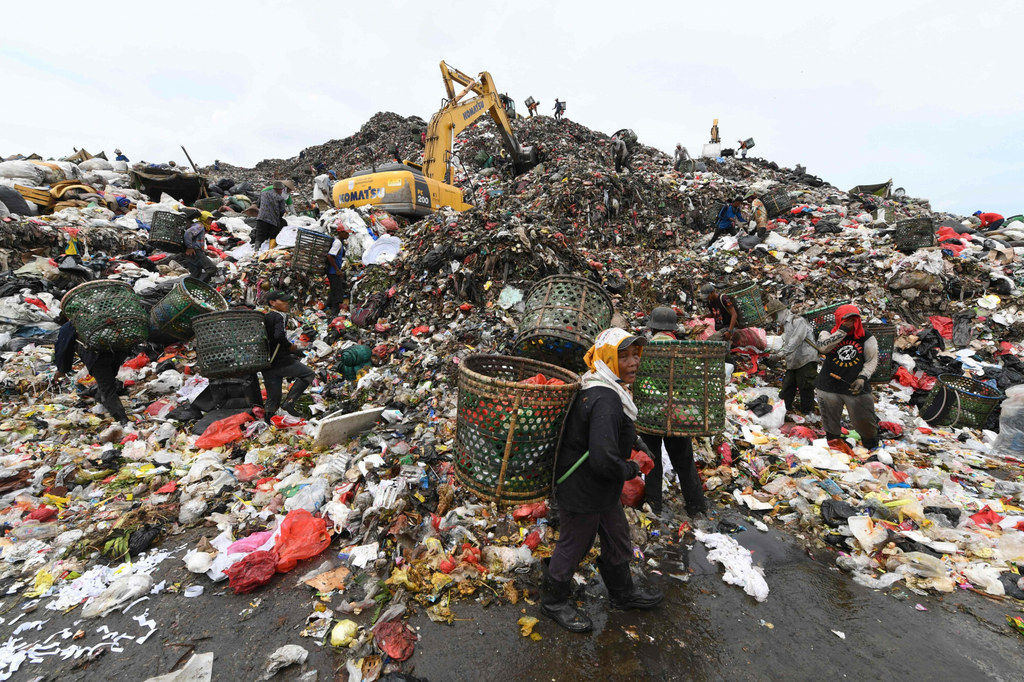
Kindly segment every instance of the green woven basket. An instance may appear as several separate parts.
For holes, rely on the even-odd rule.
[[[518,504],[543,500],[550,495],[553,470],[564,422],[573,398],[580,386],[580,376],[559,367],[525,358],[476,354],[461,360],[458,372],[458,400],[455,447],[455,471],[462,485],[482,499],[503,504]],[[563,385],[541,385],[520,383],[538,374],[563,381]]]
[[[163,211],[155,211],[149,234],[148,244],[154,248],[171,252],[185,251],[184,240],[184,234],[192,222],[187,215]]]
[[[202,376],[210,378],[224,378],[242,376],[265,369],[270,365],[270,360],[263,312],[243,311],[218,311],[197,316],[192,320],[199,372]]]
[[[728,289],[723,292],[733,298],[738,314],[737,327],[742,328],[755,326],[763,322],[767,316],[765,297],[760,286],[752,282],[744,282]]]
[[[901,251],[911,251],[936,245],[936,235],[932,218],[923,216],[898,221],[895,226],[894,241],[896,248]]]
[[[73,324],[80,340],[87,347],[102,351],[126,350],[146,340],[149,334],[149,320],[140,298],[129,284],[115,280],[100,280],[79,285],[66,293],[61,302],[61,310]]]
[[[875,371],[870,380],[874,383],[886,383],[890,381],[894,373],[892,357],[897,333],[897,329],[894,325],[886,324],[864,324],[864,329],[876,338],[878,350],[878,364]]]
[[[221,208],[224,202],[222,197],[210,197],[206,198],[202,198],[195,201],[193,205],[196,209],[203,211],[212,212]]]
[[[150,312],[150,323],[152,328],[179,340],[188,340],[194,335],[192,320],[199,315],[212,312],[227,310],[227,302],[212,286],[193,278],[185,278],[174,285],[170,292],[154,306]]]
[[[765,206],[769,218],[774,218],[787,212],[793,207],[793,202],[787,192],[776,192],[762,198],[762,202]]]
[[[516,354],[576,371],[585,370],[583,358],[599,333],[609,326],[613,313],[612,301],[600,284],[579,277],[558,275],[543,279],[532,288],[526,299],[524,313],[514,345]]]
[[[802,315],[813,327],[815,338],[822,331],[831,331],[835,324],[835,318],[834,313],[841,305],[847,305],[850,301],[842,301],[837,303],[811,310]]]
[[[945,405],[936,416],[927,422],[933,426],[951,426],[955,428],[968,427],[978,429],[984,428],[992,411],[1005,396],[1000,391],[969,377],[947,374],[939,376],[920,411],[921,414],[928,414],[936,408],[936,401],[945,401]]]
[[[636,379],[633,386],[634,399],[638,410],[637,429],[645,433],[671,437],[682,436],[708,436],[721,433],[725,423],[725,364],[729,347],[728,342],[712,341],[677,341],[652,343],[645,347]]]

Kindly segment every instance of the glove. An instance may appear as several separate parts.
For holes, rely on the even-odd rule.
[[[626,480],[631,480],[635,478],[640,475],[640,467],[638,463],[632,460],[627,461],[628,470]]]
[[[858,377],[851,385],[851,394],[856,396],[861,394],[863,392],[865,384],[866,383],[864,377]]]

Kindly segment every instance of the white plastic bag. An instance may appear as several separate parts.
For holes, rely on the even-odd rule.
[[[999,433],[992,447],[993,453],[1018,456],[1024,454],[1024,385],[1017,385],[1006,390],[1006,399],[1002,404],[1002,409],[1000,420]]]

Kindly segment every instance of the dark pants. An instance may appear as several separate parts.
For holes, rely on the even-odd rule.
[[[855,396],[816,389],[816,397],[821,414],[822,424],[828,438],[833,439],[841,437],[841,419],[844,406],[849,414],[850,421],[860,436],[865,447],[871,449],[878,447],[878,419],[875,411],[873,394],[867,391]]]
[[[559,538],[549,563],[549,573],[552,579],[558,582],[565,582],[571,579],[581,561],[589,551],[595,539],[599,534],[601,541],[601,562],[612,567],[628,564],[632,556],[630,535],[627,521],[621,504],[617,504],[613,507],[600,513],[588,514],[577,514],[563,510],[559,510]]]
[[[989,231],[994,230],[1000,227],[1005,223],[1005,219],[1002,218],[994,221],[984,228],[985,231]]]
[[[275,239],[281,230],[281,226],[272,224],[261,220],[257,220],[256,226],[253,230],[251,236],[251,244],[254,249],[258,249],[263,242],[271,239]]]
[[[340,273],[328,274],[329,290],[327,305],[328,309],[336,314],[339,310],[342,303],[345,297],[344,284],[344,276]]]
[[[118,395],[118,388],[116,377],[122,363],[118,358],[108,354],[101,354],[97,360],[86,368],[96,381],[97,387],[97,399],[111,415],[118,421],[124,423],[128,421],[125,409]]]
[[[284,361],[280,361],[269,369],[262,371],[263,378],[267,393],[266,410],[268,418],[273,416],[282,405],[282,384],[284,378],[294,378],[295,380],[284,403],[286,405],[293,403],[305,390],[309,386],[315,373],[293,357],[289,356]]]
[[[191,277],[207,282],[215,271],[216,267],[210,258],[202,251],[194,250],[193,255],[189,256],[183,253],[175,256],[175,260],[184,265],[189,272]]]
[[[694,514],[706,511],[707,505],[702,486],[693,455],[692,439],[687,437],[665,437],[650,434],[640,433],[641,438],[654,454],[654,468],[645,477],[645,499],[655,513],[660,513],[663,506],[663,465],[661,452],[663,441],[671,463],[677,474],[688,514]]]
[[[784,376],[780,396],[784,402],[788,412],[794,412],[794,401],[799,391],[799,405],[801,413],[808,414],[813,412],[815,403],[814,386],[817,375],[817,366],[816,362],[811,362],[796,370],[787,370]]]
[[[727,227],[717,227],[714,235],[714,239],[718,240],[717,239],[725,235],[736,236],[736,230],[735,225],[731,224]]]

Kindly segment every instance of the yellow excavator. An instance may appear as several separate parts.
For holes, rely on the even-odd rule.
[[[483,72],[475,79],[441,61],[440,66],[447,94],[440,110],[432,116],[426,135],[423,165],[410,162],[390,163],[356,172],[352,177],[338,181],[333,187],[333,201],[337,208],[352,208],[370,204],[394,214],[416,217],[424,216],[446,206],[462,212],[472,206],[465,201],[462,190],[452,184],[452,150],[455,136],[485,114],[490,116],[497,126],[499,135],[510,160],[513,173],[519,174],[537,165],[537,153],[533,147],[520,145],[512,130],[507,111],[489,73]],[[456,93],[456,83],[463,88]]]

